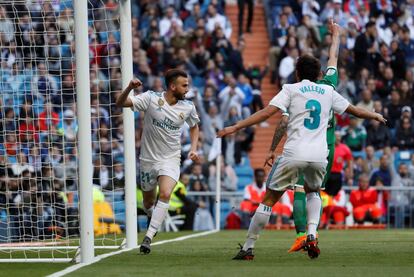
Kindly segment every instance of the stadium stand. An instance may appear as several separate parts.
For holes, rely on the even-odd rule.
[[[212,191],[207,157],[217,130],[251,114],[270,99],[271,94],[267,93],[265,99],[260,96],[260,82],[264,78],[270,79],[280,86],[282,82],[294,81],[293,72],[280,72],[280,64],[293,59],[295,53],[316,55],[325,67],[330,36],[325,27],[326,19],[332,17],[343,27],[339,57],[340,82],[337,90],[352,102],[370,105],[389,119],[390,140],[373,141],[372,122],[353,122],[358,129],[348,127],[353,119],[337,117],[338,129],[346,135],[345,143],[355,150],[353,168],[346,168],[343,176],[345,185],[356,188],[360,173],[371,175],[379,168],[390,174],[389,163],[380,168],[379,157],[385,152],[394,157],[394,165],[400,178],[414,180],[414,130],[412,113],[414,81],[414,4],[408,1],[399,1],[399,5],[390,5],[391,1],[362,1],[365,5],[359,6],[360,1],[343,0],[323,1],[286,1],[263,0],[253,9],[261,9],[253,22],[252,33],[238,37],[236,8],[226,6],[224,0],[189,1],[132,1],[133,21],[133,61],[134,75],[143,81],[145,89],[162,90],[162,74],[167,68],[178,67],[189,72],[193,86],[187,97],[196,102],[201,118],[200,154],[204,157],[201,164],[195,165],[185,159],[190,141],[188,131],[183,132],[182,171],[195,177],[188,186],[191,193],[193,181],[200,180],[205,191]],[[73,80],[72,39],[64,30],[73,26],[71,1],[61,1],[61,5],[28,0],[28,4],[16,5],[5,3],[0,4],[1,85],[0,112],[0,201],[1,215],[13,212],[6,209],[17,199],[18,191],[12,184],[23,175],[39,184],[37,188],[41,194],[46,174],[61,176],[63,170],[73,178],[63,181],[73,195],[72,207],[77,207],[76,178],[71,175],[70,166],[76,165],[76,150],[65,151],[59,143],[63,136],[69,142],[75,139],[77,125],[74,115],[76,108]],[[95,117],[93,124],[95,173],[94,184],[104,191],[113,207],[115,218],[122,223],[125,207],[122,196],[123,169],[116,171],[114,163],[122,165],[122,124],[120,118],[121,111],[114,106],[114,95],[121,91],[119,61],[119,34],[90,28],[90,46],[91,95]],[[255,137],[255,129],[247,129],[225,141],[223,151],[226,164],[234,170],[237,176],[236,191],[240,192],[253,181],[253,169],[248,154],[253,149],[267,149],[274,128],[260,128]],[[269,67],[265,68],[267,58],[259,56],[252,57],[260,61],[259,68],[249,68],[251,53],[244,49],[259,47],[250,38],[260,29],[255,24],[265,24],[269,42]],[[407,202],[403,209],[395,209],[383,217],[384,222],[395,222],[398,213],[402,213],[402,218],[413,217],[414,196],[407,193]],[[63,44],[58,50],[54,36],[42,35],[45,27],[57,32]],[[226,215],[236,207],[227,200],[222,205],[222,226]],[[372,181],[378,186],[405,186],[412,183],[384,183],[380,179]],[[28,15],[27,21],[18,22],[11,16],[17,11]],[[28,52],[23,46],[28,38],[39,43]],[[50,102],[52,120],[44,121],[41,116],[48,108]],[[102,1],[112,4],[105,8],[116,15],[117,3],[112,1]],[[382,199],[384,206],[396,205],[394,197]],[[137,138],[141,129],[141,116],[136,114]],[[258,146],[256,139],[261,138],[264,131],[269,139]],[[375,145],[374,156],[368,161],[367,149]],[[399,171],[401,162],[408,165],[408,172]],[[266,84],[266,91],[276,90],[277,85]],[[21,36],[15,36],[14,30],[21,27]],[[38,16],[41,12],[55,15],[50,17]],[[52,204],[54,212],[58,213],[59,205]],[[223,190],[230,190],[223,178]],[[61,62],[53,58],[54,54],[62,57]],[[353,145],[356,135],[359,139],[357,147]],[[101,171],[109,173],[110,178],[102,176]],[[231,10],[231,21],[227,15],[227,9]],[[363,99],[364,90],[371,95]],[[139,154],[140,145],[137,139],[136,149]],[[89,1],[101,5],[101,1]],[[35,56],[37,63],[31,63]],[[265,20],[255,20],[264,16]]]

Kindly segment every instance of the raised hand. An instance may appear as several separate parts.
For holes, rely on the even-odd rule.
[[[138,79],[132,79],[129,84],[129,88],[131,89],[135,89],[140,87],[141,85],[142,87],[142,82]]]
[[[335,23],[333,19],[329,19],[328,24],[328,29],[329,31],[332,35],[333,36],[339,37],[340,36],[341,28],[337,23]]]

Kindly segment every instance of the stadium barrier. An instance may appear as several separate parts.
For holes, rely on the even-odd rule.
[[[387,228],[414,228],[414,187],[381,187],[376,188],[379,193],[379,199],[384,199],[385,197],[384,215],[381,220],[381,224]],[[225,191],[221,193],[222,202],[221,200],[221,218],[222,216],[221,224],[223,229],[226,216],[232,211],[239,211],[240,202],[243,200],[244,191],[235,191],[233,192]],[[350,213],[346,220],[346,228],[351,228],[355,227],[362,228],[377,228],[377,225],[367,222],[361,226],[354,224],[352,213],[352,206],[349,201],[349,193],[353,190],[357,190],[359,187],[354,187],[344,186],[343,188],[346,193],[347,201],[346,207]],[[208,196],[214,198],[216,192],[188,192],[188,196]]]

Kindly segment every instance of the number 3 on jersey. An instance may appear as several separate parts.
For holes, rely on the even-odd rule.
[[[310,111],[310,118],[306,118],[304,121],[304,126],[309,129],[312,130],[314,130],[318,128],[320,124],[320,119],[321,107],[320,103],[316,100],[310,100],[306,102],[305,108]]]

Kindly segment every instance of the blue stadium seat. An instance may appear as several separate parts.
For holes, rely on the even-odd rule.
[[[224,200],[221,204],[221,207],[220,212],[221,210],[220,224],[221,228],[224,228],[226,220],[226,219],[228,215],[232,210],[232,208],[229,201]]]
[[[356,158],[363,157],[361,158],[365,159],[366,155],[364,151],[353,151],[352,154],[354,158]]]
[[[241,177],[239,177],[237,187],[238,185],[238,191],[240,191],[244,190],[245,187],[250,184],[253,183],[254,180],[253,177],[249,177],[243,176]]]

